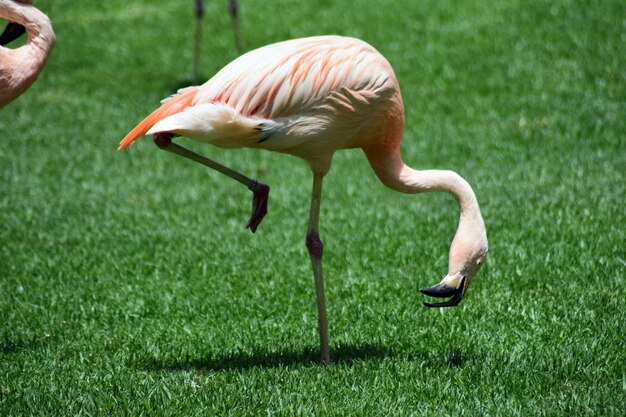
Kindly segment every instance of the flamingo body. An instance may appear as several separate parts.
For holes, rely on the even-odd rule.
[[[0,16],[25,27],[29,39],[25,45],[16,49],[9,49],[0,45],[0,107],[5,106],[24,92],[37,78],[47,61],[49,54],[53,47],[56,39],[49,18],[33,6],[28,1],[0,0]]]
[[[170,141],[176,135],[183,135],[224,148],[250,147],[291,154],[308,161],[314,176],[310,215],[306,243],[312,261],[318,307],[322,363],[329,363],[327,326],[321,262],[323,246],[318,233],[319,214],[323,178],[330,168],[333,154],[339,149],[362,148],[378,178],[388,187],[404,193],[443,191],[452,194],[459,205],[460,215],[458,227],[450,248],[448,273],[439,284],[421,290],[428,295],[438,297],[452,297],[449,301],[426,306],[447,307],[457,305],[463,297],[470,282],[484,262],[487,252],[487,240],[485,228],[476,197],[470,185],[455,172],[446,170],[415,170],[405,165],[400,156],[400,146],[404,129],[404,109],[397,80],[388,61],[370,45],[357,39],[334,36],[324,36],[285,41],[254,50],[234,60],[203,85],[185,88],[166,100],[123,139],[119,148],[123,149],[143,134],[154,134],[157,145],[173,152],[203,163],[247,185],[254,192],[257,183],[238,173],[213,162],[207,163]],[[253,232],[265,213],[258,201],[266,199],[269,189],[265,185],[264,194],[256,191],[250,223]]]
[[[371,46],[360,40],[335,36],[324,36],[287,41],[263,47],[243,55],[226,66],[204,85],[181,90],[178,95],[164,101],[163,106],[150,116],[135,130],[123,140],[120,148],[124,148],[141,135],[165,131],[186,136],[221,147],[248,147],[288,153],[305,159],[315,172],[327,172],[333,153],[339,149],[362,147],[379,138],[378,132],[392,120],[401,130],[403,125],[403,110],[396,79],[389,63]]]

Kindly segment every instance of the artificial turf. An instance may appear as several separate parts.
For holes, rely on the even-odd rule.
[[[254,236],[244,228],[250,208],[250,193],[232,180],[159,150],[147,139],[125,152],[115,151],[120,139],[192,72],[193,2],[135,1],[78,2],[41,0],[35,3],[51,17],[59,41],[41,77],[26,94],[0,112],[0,415],[417,415],[623,415],[626,406],[625,275],[626,69],[625,7],[622,1],[310,1],[240,2],[240,24],[246,50],[288,38],[331,33],[359,37],[371,43],[389,59],[399,79],[407,113],[407,127],[402,149],[405,161],[416,168],[455,169],[472,184],[480,202],[490,241],[489,259],[457,309],[424,309],[418,287],[436,283],[447,268],[447,250],[459,217],[454,199],[442,194],[402,195],[381,186],[360,151],[338,152],[324,186],[321,220],[333,366],[319,367],[313,281],[304,241],[312,176],[304,162],[288,156],[247,150],[225,151],[181,140],[187,145],[271,185],[270,212]],[[206,2],[202,73],[208,78],[237,55],[225,1]]]

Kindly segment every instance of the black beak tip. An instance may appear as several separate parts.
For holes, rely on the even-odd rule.
[[[24,26],[14,22],[9,22],[0,36],[0,45],[3,46],[18,38],[26,32]]]
[[[438,307],[452,307],[458,305],[463,298],[467,287],[467,278],[464,276],[458,289],[456,289],[444,284],[439,284],[429,287],[420,289],[421,292],[428,296],[442,298],[452,296],[452,298],[446,301],[438,303],[433,303],[423,302],[424,306],[431,308]]]
[[[441,283],[432,286],[420,289],[419,291],[428,296],[432,297],[443,298],[452,296],[456,293],[456,289],[453,288],[446,284],[441,284]]]

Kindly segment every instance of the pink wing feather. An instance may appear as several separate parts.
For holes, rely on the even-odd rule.
[[[226,66],[200,88],[193,103],[210,103],[216,101],[230,105],[244,116],[258,116],[269,119],[273,119],[299,113],[319,104],[340,88],[356,91],[377,87],[385,83],[393,72],[390,66],[374,48],[360,40],[334,36],[324,36],[286,41],[260,48],[244,55]]]
[[[212,122],[210,118],[217,114],[229,114],[225,112],[217,112],[208,105],[228,106],[234,110],[232,119],[215,121],[215,124],[231,123],[242,137],[238,145],[235,135],[227,140],[233,142],[229,145],[222,140],[220,144],[207,140],[219,146],[246,146],[252,143],[259,130],[254,130],[255,120],[267,126],[274,120],[300,115],[310,115],[309,110],[334,107],[354,110],[355,102],[366,102],[373,97],[382,96],[381,91],[392,91],[396,81],[390,65],[373,47],[360,40],[335,36],[323,36],[286,41],[266,46],[247,53],[227,65],[202,86],[189,89],[167,101],[124,138],[120,148],[126,147],[141,135],[154,132],[154,124],[166,131],[169,124],[163,118],[178,119],[173,125],[179,126],[184,117],[176,115],[191,107],[198,107],[194,115],[185,119],[200,121],[204,131],[194,136],[209,138]],[[193,128],[179,129],[179,133],[194,137]],[[207,107],[206,120],[202,120],[201,108]]]

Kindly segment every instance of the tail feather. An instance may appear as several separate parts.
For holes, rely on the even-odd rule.
[[[196,87],[190,87],[179,90],[179,93],[163,101],[161,106],[152,113],[136,126],[120,143],[118,150],[124,149],[127,147],[138,138],[144,135],[156,124],[160,121],[174,114],[182,112],[186,108],[192,105],[193,99],[194,99],[198,88]]]
[[[223,103],[206,103],[187,107],[182,111],[164,118],[153,125],[146,133],[150,134],[162,132],[168,132],[188,137],[217,146],[230,148],[235,147],[253,146],[259,142],[269,138],[274,132],[278,125],[273,120],[265,119],[255,116],[246,116],[239,113],[232,107]]]

